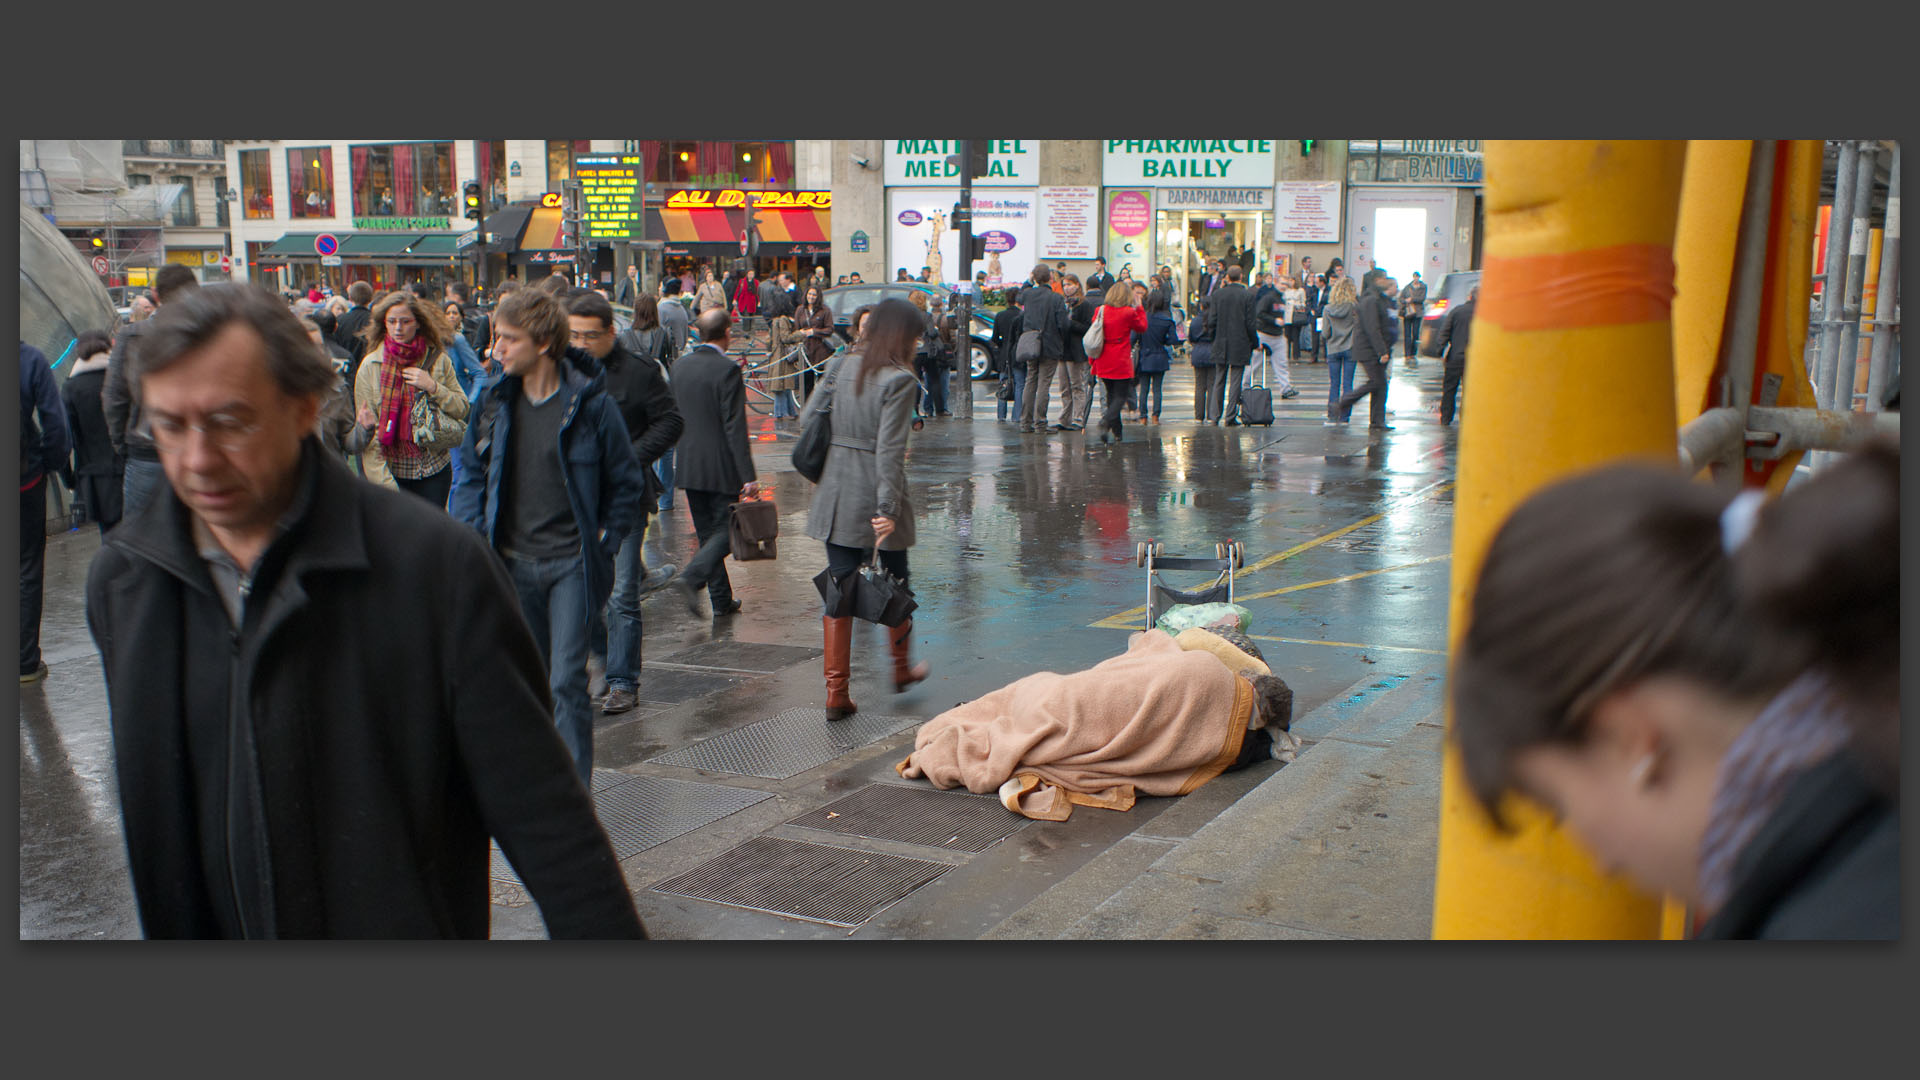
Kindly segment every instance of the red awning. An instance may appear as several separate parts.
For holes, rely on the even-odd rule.
[[[648,239],[679,243],[737,243],[746,226],[747,211],[743,208],[662,208],[648,207]],[[830,243],[830,210],[811,208],[763,208],[760,212],[761,222],[760,237],[765,242]]]

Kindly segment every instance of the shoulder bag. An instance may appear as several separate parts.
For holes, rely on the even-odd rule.
[[[460,445],[466,434],[466,421],[449,418],[432,400],[430,392],[414,390],[410,418],[414,444],[422,450],[433,451],[447,451]],[[430,370],[437,376],[438,362]]]
[[[810,482],[817,484],[823,474],[832,437],[831,420],[832,396],[839,371],[847,358],[843,356],[827,372],[825,378],[815,392],[824,395],[820,407],[810,418],[796,441],[791,458],[794,469]]]
[[[1089,359],[1097,356],[1104,351],[1105,344],[1104,329],[1104,313],[1106,304],[1097,309],[1095,317],[1082,339],[1083,347]]]

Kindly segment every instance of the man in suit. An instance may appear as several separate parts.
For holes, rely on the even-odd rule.
[[[1020,333],[1021,320],[1020,295],[1016,290],[1009,290],[1007,306],[993,318],[991,348],[998,364],[1001,381],[1011,382],[1011,399],[996,401],[996,420],[1007,421],[1010,411],[1016,421],[1020,416],[1023,389],[1026,381],[1025,366],[1014,362],[1014,347]]]
[[[1330,410],[1330,418],[1345,423],[1350,419],[1352,409],[1362,397],[1371,396],[1369,433],[1393,430],[1386,422],[1386,396],[1387,386],[1386,361],[1389,357],[1393,314],[1392,307],[1385,294],[1392,281],[1384,272],[1374,269],[1363,276],[1365,285],[1359,297],[1353,348],[1354,357],[1368,377],[1367,383],[1348,392]]]
[[[742,604],[733,597],[724,561],[729,551],[730,505],[737,499],[749,498],[758,491],[747,433],[743,376],[739,365],[726,354],[730,344],[731,317],[717,309],[702,314],[693,325],[700,343],[676,360],[670,385],[684,425],[676,453],[677,482],[685,491],[700,547],[673,583],[692,615],[699,615],[698,589],[705,585],[715,618],[740,611]]]
[[[1106,261],[1103,257],[1095,257],[1096,269],[1094,273],[1087,278],[1086,285],[1088,295],[1094,297],[1104,297],[1106,290],[1112,286],[1116,280],[1108,271]]]
[[[632,306],[639,297],[641,289],[637,265],[630,263],[627,268],[626,276],[621,282],[616,293],[615,302],[625,306]]]
[[[1466,302],[1449,310],[1441,320],[1428,355],[1444,358],[1443,385],[1440,406],[1440,418],[1443,426],[1451,425],[1455,416],[1457,395],[1463,378],[1474,310],[1478,289],[1475,285]]]
[[[1221,365],[1225,382],[1223,408],[1216,411],[1213,400],[1209,402],[1209,421],[1218,425],[1224,414],[1226,426],[1239,426],[1238,412],[1242,380],[1257,340],[1257,325],[1252,295],[1242,282],[1244,270],[1236,263],[1223,266],[1224,282],[1212,291],[1210,309],[1214,330],[1213,352],[1216,365]]]

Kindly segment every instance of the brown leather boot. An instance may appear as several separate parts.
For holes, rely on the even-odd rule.
[[[890,647],[894,666],[893,676],[896,693],[903,692],[914,684],[926,679],[930,673],[929,665],[924,661],[916,665],[910,663],[910,635],[915,623],[910,619],[898,627],[889,628]]]
[[[823,617],[824,658],[823,663],[827,694],[825,706],[826,718],[830,721],[842,720],[858,711],[848,692],[850,673],[850,655],[853,618],[849,617]]]

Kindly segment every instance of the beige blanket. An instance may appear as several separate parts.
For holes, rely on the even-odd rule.
[[[895,768],[904,778],[928,780],[941,789],[963,786],[978,795],[996,791],[1011,811],[1042,820],[1066,820],[1075,804],[1122,810],[1132,807],[1136,792],[1159,796],[1185,795],[1219,774],[1238,756],[1253,711],[1252,686],[1208,651],[1184,651],[1173,637],[1156,630],[1132,636],[1126,652],[1080,673],[1036,673],[933,718],[919,729],[913,753]]]

